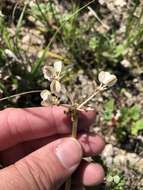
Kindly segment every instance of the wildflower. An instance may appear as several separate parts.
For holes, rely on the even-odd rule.
[[[100,83],[106,86],[110,87],[114,85],[117,81],[117,77],[116,76],[111,74],[108,72],[101,71],[98,76],[98,79]]]

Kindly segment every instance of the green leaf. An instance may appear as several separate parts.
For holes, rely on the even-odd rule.
[[[16,36],[16,38],[19,33],[21,29],[22,23],[26,9],[28,5],[27,2],[24,7],[18,20],[18,22],[16,28],[16,34],[15,34]]]
[[[124,54],[125,50],[125,45],[123,44],[124,45],[121,44],[117,46],[116,45],[115,53],[115,57],[118,57]]]
[[[129,108],[127,107],[122,107],[121,110],[121,116],[120,121],[123,127],[124,126],[125,127],[130,120],[129,113]]]
[[[108,180],[106,181],[110,183],[113,182],[114,179],[113,176],[109,175],[110,176],[107,176],[106,180]]]
[[[94,50],[95,48],[96,50],[97,45],[97,41],[96,37],[92,37],[89,42],[89,47]]]
[[[143,119],[141,119],[139,120],[132,125],[131,130],[131,134],[137,136],[139,131],[142,130],[143,130]]]
[[[118,184],[119,183],[121,179],[120,176],[116,175],[113,177],[115,183]]]
[[[0,83],[0,89],[3,91],[5,91],[5,85],[1,83],[3,82],[0,82]]]
[[[114,110],[114,99],[113,99],[109,100],[109,101],[105,103],[104,107],[105,111],[104,110],[103,116],[105,121],[110,121],[112,117],[112,114]]]
[[[39,3],[37,7],[37,4],[34,4],[32,7],[32,13],[36,15],[41,15],[40,9],[41,10],[43,10],[41,11],[45,14],[48,12],[50,12],[50,3],[45,4],[43,3]]]
[[[136,104],[137,105],[134,105],[131,109],[130,107],[129,114],[129,115],[131,118],[132,119],[135,121],[136,121],[140,118],[141,110],[140,106]]]

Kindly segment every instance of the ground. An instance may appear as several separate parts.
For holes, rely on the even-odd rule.
[[[91,130],[105,136],[107,145],[100,158],[91,158],[104,164],[106,171],[106,176],[105,183],[98,187],[94,187],[91,189],[118,190],[124,190],[128,189],[133,190],[143,190],[143,110],[143,58],[142,54],[143,48],[143,5],[142,1],[136,0],[111,0],[85,1],[73,0],[69,1],[47,0],[33,0],[29,2],[21,0],[2,0],[0,4],[0,94],[1,98],[8,97],[12,95],[24,92],[34,91],[21,96],[17,96],[3,100],[1,99],[1,109],[8,107],[18,107],[39,106],[41,101],[39,90],[49,89],[49,82],[43,78],[42,68],[44,64],[53,65],[54,61],[61,60],[64,65],[64,71],[62,79],[62,83],[67,89],[68,93],[74,97],[75,103],[79,103],[93,93],[99,83],[97,74],[101,71],[108,71],[116,75],[118,79],[117,84],[113,87],[97,96],[90,102],[88,106],[96,108],[97,112],[97,118]],[[69,103],[68,99],[63,92],[61,103]]]

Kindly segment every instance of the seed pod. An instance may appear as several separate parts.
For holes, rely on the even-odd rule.
[[[117,81],[117,77],[116,76],[111,74],[108,72],[101,71],[98,76],[98,79],[100,83],[110,87],[111,86],[113,86]]]
[[[40,94],[40,95],[43,100],[44,101],[48,100],[51,95],[51,92],[47,90],[43,90]]]
[[[57,97],[51,95],[47,100],[43,100],[41,103],[41,105],[47,107],[45,106],[54,105],[58,105],[59,103],[59,101]]]
[[[45,65],[43,68],[43,70],[44,78],[50,81],[52,81],[52,80],[55,76],[56,74],[53,67]]]
[[[47,101],[42,101],[41,103],[41,107],[42,106],[46,107],[50,105],[51,104]]]
[[[56,73],[60,73],[62,69],[62,61],[56,61],[54,64],[54,69]]]
[[[53,96],[51,96],[51,104],[54,105],[58,105],[59,103],[59,99],[57,97]]]
[[[53,80],[50,86],[51,92],[58,96],[61,90],[61,85],[59,81],[57,80]]]

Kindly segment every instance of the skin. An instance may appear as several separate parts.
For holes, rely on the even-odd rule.
[[[0,170],[0,189],[3,190],[7,189],[12,190],[16,189],[23,190],[50,190],[63,189],[62,186],[68,177],[73,173],[72,182],[73,189],[81,189],[85,186],[90,186],[100,184],[104,178],[104,171],[101,165],[94,163],[89,163],[81,158],[96,155],[102,152],[105,145],[104,141],[99,135],[88,133],[89,126],[94,122],[96,114],[94,111],[88,111],[79,113],[78,137],[77,141],[70,137],[71,131],[71,125],[70,118],[65,107],[61,107],[53,106],[51,107],[43,107],[20,109],[11,108],[0,111],[0,161],[4,168]],[[75,144],[75,150],[68,148],[67,157],[63,158],[67,163],[73,159],[76,161],[76,165],[71,169],[65,166],[65,165],[57,153],[58,148],[62,146],[68,145],[69,140]]]

